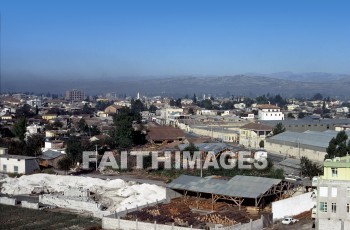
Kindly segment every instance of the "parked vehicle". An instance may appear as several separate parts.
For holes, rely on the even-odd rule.
[[[282,224],[283,224],[287,225],[296,223],[298,220],[290,217],[285,218],[283,221],[282,219]]]

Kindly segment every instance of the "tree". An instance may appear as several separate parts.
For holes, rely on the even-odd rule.
[[[44,136],[40,134],[32,134],[27,137],[25,150],[25,154],[31,156],[36,156],[41,154],[42,153],[41,148],[43,146],[44,142]]]
[[[21,142],[23,142],[25,137],[26,129],[26,120],[23,116],[21,119],[20,117],[14,125],[13,124],[12,130],[13,134],[17,137],[18,137]]]
[[[92,136],[99,135],[101,133],[97,126],[95,125],[90,126],[92,127],[88,127],[89,129],[89,135]]]
[[[254,100],[250,98],[244,98],[244,102],[246,106],[247,107],[251,107],[251,106],[254,102]]]
[[[178,98],[175,102],[175,106],[181,108],[182,106],[181,102],[181,98]]]
[[[305,113],[303,112],[299,112],[298,114],[298,118],[301,119],[305,117]]]
[[[259,147],[262,148],[264,148],[264,141],[262,139],[259,143]]]
[[[31,106],[27,104],[24,104],[24,105],[16,110],[15,116],[18,118],[24,118],[33,117],[34,115],[34,114],[31,110]]]
[[[80,132],[84,132],[88,130],[88,126],[84,118],[81,118],[78,123],[78,128]]]
[[[323,98],[322,94],[318,93],[314,94],[314,96],[312,98],[312,100],[322,100]]]
[[[74,137],[70,137],[67,142],[66,145],[66,151],[67,157],[73,162],[71,163],[75,165],[79,162],[81,162],[82,158],[82,153],[83,151],[80,140],[78,138]]]
[[[273,131],[273,135],[275,135],[285,132],[286,130],[282,123],[280,122],[273,128],[272,133]]]
[[[295,118],[293,114],[294,113],[289,113],[288,112],[287,117],[293,119]]]
[[[84,114],[93,114],[94,110],[94,109],[89,106],[88,103],[85,103],[83,107],[82,112]]]
[[[65,171],[67,175],[67,171],[69,170],[73,163],[69,157],[65,157],[61,159],[58,162],[58,166],[60,169]]]
[[[53,122],[52,127],[55,128],[62,128],[63,127],[63,123],[57,120]]]
[[[133,99],[131,102],[131,112],[135,114],[139,113],[145,110],[145,107],[141,100],[138,99],[134,101]]]
[[[328,146],[326,150],[327,154],[326,153],[325,159],[345,156],[350,149],[350,140],[347,144],[348,137],[345,131],[340,131],[337,135],[336,137],[331,139]]]
[[[199,106],[206,109],[212,109],[213,105],[212,107],[212,101],[208,99],[204,99],[206,100],[200,101]]]
[[[300,161],[301,174],[310,178],[315,177],[313,176],[318,176],[323,173],[323,169],[322,166],[315,163],[312,163],[307,157],[303,156]]]
[[[193,99],[193,103],[196,104],[197,102],[197,98],[195,93],[194,92]]]
[[[175,102],[172,98],[169,103],[170,106],[175,106]]]
[[[152,104],[152,106],[151,104],[148,110],[149,110],[149,112],[155,113],[157,109],[157,107],[156,106]]]
[[[260,96],[259,95],[256,99],[256,102],[259,104],[267,104],[269,102],[268,98],[264,95]]]
[[[131,113],[129,109],[126,108],[121,110],[120,109],[119,113],[113,116],[113,121],[114,125],[113,129],[111,133],[112,141],[113,146],[123,150],[131,148],[133,144],[133,134],[134,130],[132,126],[132,124],[134,120],[134,114]]]

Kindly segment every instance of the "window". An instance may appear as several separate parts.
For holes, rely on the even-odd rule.
[[[18,166],[14,166],[14,172],[17,173],[18,173]]]
[[[323,212],[327,212],[327,202],[320,202],[320,211]]]
[[[320,192],[319,193],[320,197],[328,197],[328,187],[320,187]]]
[[[331,209],[332,207],[332,213],[336,213],[336,203],[332,203]]]
[[[337,168],[331,168],[332,173],[332,177],[337,177],[338,173],[338,172]]]
[[[3,171],[6,172],[7,170],[7,165],[3,165]]]
[[[350,205],[348,203],[346,206],[347,213],[350,213]]]

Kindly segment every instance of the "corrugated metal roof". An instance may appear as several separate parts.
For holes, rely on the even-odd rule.
[[[51,150],[46,150],[48,151],[43,152],[41,156],[38,157],[41,159],[48,160],[57,158],[58,157],[65,154],[63,154],[63,153]]]
[[[185,190],[195,192],[215,194],[229,196],[233,197],[250,198],[256,199],[267,191],[274,185],[276,185],[282,181],[279,179],[275,179],[259,177],[247,176],[242,176],[238,175],[229,180],[224,180],[212,178],[204,178],[186,175],[182,175],[177,178],[167,185],[168,188],[174,189]]]
[[[299,142],[299,144],[303,144],[311,146],[314,146],[322,148],[327,148],[331,139],[336,136],[338,132],[329,130],[327,131],[322,132],[312,131],[306,131],[302,133],[297,132],[293,132],[287,131],[267,139],[267,143],[270,140],[276,140],[280,142],[290,142],[295,143],[296,146]],[[350,131],[346,131],[347,135],[350,136]]]
[[[215,154],[217,154],[227,149],[232,150],[239,149],[241,148],[231,146],[225,143],[195,143],[197,144],[193,144],[201,151],[208,152],[212,152]],[[183,151],[187,146],[188,148],[189,144],[179,144],[178,146],[180,150],[181,151]]]

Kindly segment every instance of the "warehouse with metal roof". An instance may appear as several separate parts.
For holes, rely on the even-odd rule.
[[[301,133],[297,132],[293,132],[287,131],[267,139],[264,147],[267,151],[280,153],[284,155],[299,158],[305,156],[312,160],[322,162],[326,153],[326,149],[328,146],[331,139],[336,136],[338,132],[331,130],[321,132],[313,131],[306,131]],[[346,131],[347,135],[350,136],[350,131]]]
[[[186,196],[188,195],[192,196],[195,195],[198,197],[210,195],[212,200],[212,207],[217,200],[227,200],[231,201],[236,205],[240,207],[244,202],[249,200],[256,207],[263,205],[272,198],[278,197],[287,192],[293,192],[295,188],[295,184],[277,179],[249,176],[244,176],[238,175],[228,180],[220,179],[209,177],[203,178],[194,176],[182,175],[167,185],[167,188],[172,189]]]

